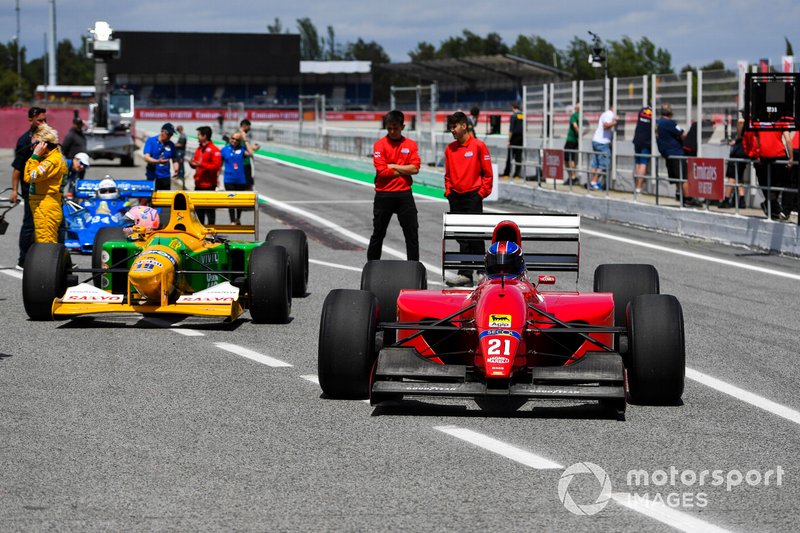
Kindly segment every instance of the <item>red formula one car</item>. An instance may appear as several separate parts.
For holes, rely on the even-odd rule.
[[[641,264],[610,264],[598,266],[594,274],[594,292],[546,290],[557,281],[551,272],[579,273],[580,225],[579,215],[470,215],[444,214],[443,270],[483,270],[485,278],[474,288],[427,290],[426,271],[421,263],[404,261],[370,261],[362,271],[361,290],[337,289],[328,294],[322,312],[318,352],[319,382],[326,396],[336,398],[370,398],[372,403],[409,396],[552,398],[601,401],[623,413],[628,400],[648,404],[676,404],[684,389],[685,355],[682,307],[674,296],[659,294],[659,278],[654,266]],[[486,256],[447,251],[453,240],[492,242]],[[533,243],[535,252],[522,253],[522,246]],[[529,272],[543,272],[534,279]]]

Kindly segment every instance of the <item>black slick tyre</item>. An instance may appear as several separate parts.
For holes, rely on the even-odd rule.
[[[91,262],[93,269],[103,269],[103,246],[106,242],[113,241],[125,241],[127,237],[122,227],[112,226],[108,226],[100,229],[96,234],[93,242]],[[102,274],[93,273],[93,282],[96,287],[102,288]]]
[[[249,259],[248,271],[249,309],[253,323],[286,323],[291,311],[292,298],[291,289],[291,272],[286,251],[283,247],[262,245],[252,251]]]
[[[418,261],[386,260],[374,260],[367,263],[362,270],[361,289],[370,292],[376,296],[379,309],[379,322],[397,322],[397,301],[400,291],[404,289],[422,290],[427,289],[427,273],[425,267]],[[384,345],[393,344],[396,339],[396,330],[384,330]]]
[[[302,230],[290,229],[288,230],[273,230],[268,233],[266,240],[267,245],[284,247],[287,251],[292,272],[292,296],[297,297],[306,296],[309,272],[308,245],[306,234]]]
[[[682,308],[676,297],[669,295],[642,295],[633,298],[628,307],[627,324],[629,341],[627,375],[630,398],[633,403],[657,405],[675,405],[680,399],[684,391],[685,368],[685,349],[684,326]]]
[[[31,246],[26,255],[22,283],[22,292],[25,311],[31,319],[37,321],[52,320],[52,308],[54,300],[64,295],[67,288],[67,278],[71,265],[69,254],[64,245],[52,243],[36,243]]]
[[[614,325],[619,327],[626,325],[626,308],[631,299],[642,294],[658,294],[660,290],[659,276],[657,270],[650,264],[602,264],[597,267],[594,273],[594,292],[609,292],[613,294],[614,304]],[[621,346],[619,334],[614,334],[616,350],[623,351],[625,347]]]
[[[349,289],[337,289],[331,291],[325,299],[321,317],[318,350],[318,375],[321,388],[328,397],[343,399],[363,399],[368,397],[372,368],[376,358],[376,335],[378,316],[378,303],[376,298],[371,292]]]

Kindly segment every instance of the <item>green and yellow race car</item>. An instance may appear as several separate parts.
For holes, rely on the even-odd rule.
[[[291,311],[292,297],[305,295],[308,281],[308,246],[305,232],[293,229],[270,231],[264,241],[258,241],[258,195],[254,192],[229,192],[160,191],[154,194],[151,207],[137,206],[126,215],[132,225],[128,228],[103,228],[95,237],[91,268],[79,268],[72,265],[69,253],[62,244],[35,243],[27,254],[23,277],[23,302],[28,316],[35,321],[104,313],[176,314],[225,317],[233,321],[247,309],[255,323],[285,323]],[[219,208],[253,210],[253,225],[202,225],[195,210]],[[226,235],[253,234],[255,241],[230,240]],[[156,207],[161,207],[168,220],[160,226]],[[90,274],[89,279],[79,282],[79,274]]]

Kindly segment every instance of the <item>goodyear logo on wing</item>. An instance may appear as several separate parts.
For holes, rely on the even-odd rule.
[[[491,313],[489,316],[489,322],[488,327],[493,328],[510,328],[512,321],[512,316],[509,314],[499,314]]]

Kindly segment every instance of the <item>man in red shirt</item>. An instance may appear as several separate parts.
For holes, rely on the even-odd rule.
[[[493,176],[490,152],[484,143],[468,133],[468,117],[462,112],[456,112],[448,118],[448,127],[456,140],[446,147],[444,156],[445,166],[444,184],[446,197],[449,203],[451,213],[482,213],[482,201],[492,192]],[[478,254],[483,256],[484,252],[483,246],[480,242],[459,241],[461,253]],[[472,271],[459,271],[457,279],[448,282],[449,285],[472,285]]]
[[[781,188],[787,186],[789,181],[789,172],[792,165],[793,157],[790,133],[786,131],[758,131],[756,132],[746,132],[743,137],[743,145],[748,156],[755,161],[753,166],[756,172],[758,182],[767,200],[761,204],[762,210],[774,220],[788,220],[788,213],[781,204],[779,191],[772,189],[776,187]],[[769,201],[769,210],[766,206]],[[788,164],[784,161],[788,160]]]
[[[383,122],[388,134],[375,142],[373,150],[373,162],[376,170],[375,183],[375,194],[373,206],[373,231],[368,248],[367,260],[380,260],[383,241],[393,214],[397,214],[406,242],[407,260],[419,261],[418,221],[417,210],[411,188],[412,176],[418,174],[420,167],[420,159],[416,142],[403,136],[404,122],[404,113],[394,110],[385,115]]]
[[[197,128],[199,145],[194,155],[193,159],[189,162],[191,168],[195,169],[194,181],[195,185],[195,190],[215,190],[217,186],[218,175],[222,165],[222,160],[219,148],[215,146],[211,139],[212,131],[209,126],[202,126]],[[197,209],[198,218],[202,224],[205,224],[206,214],[210,225],[215,223],[215,211],[212,209]]]

